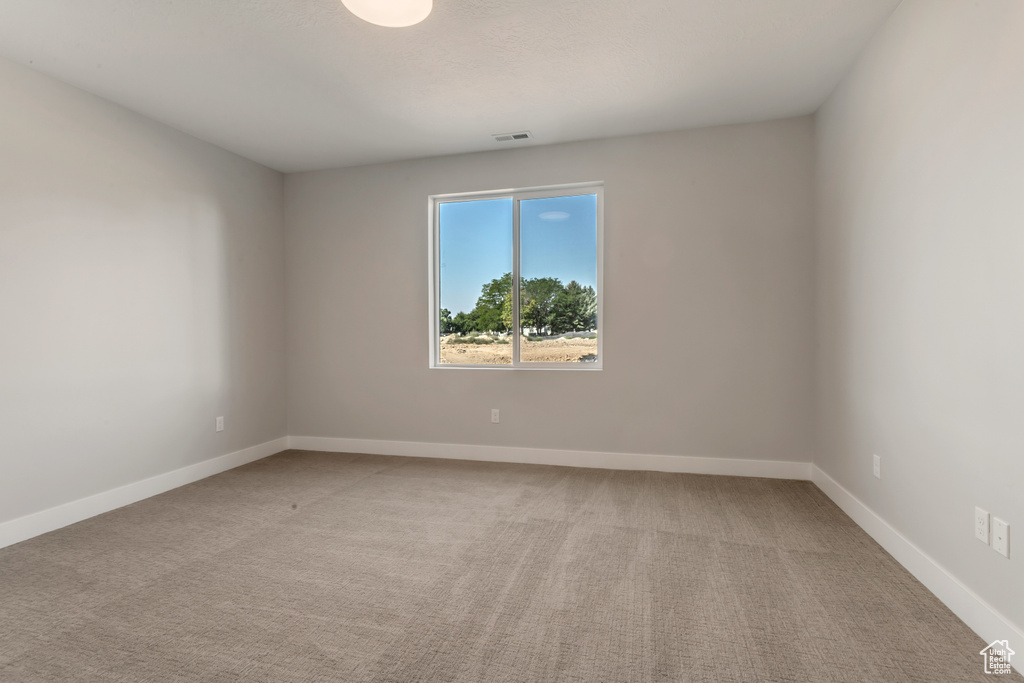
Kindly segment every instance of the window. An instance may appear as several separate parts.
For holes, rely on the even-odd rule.
[[[431,367],[600,369],[602,361],[601,317],[602,275],[602,183],[588,183],[544,188],[431,196],[430,259]]]

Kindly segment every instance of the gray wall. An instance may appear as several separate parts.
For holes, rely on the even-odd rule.
[[[810,461],[812,434],[813,123],[809,118],[459,156],[286,176],[288,293],[289,433],[295,435],[737,458]],[[431,194],[590,181],[605,180],[604,371],[592,372],[428,369],[427,196]],[[501,409],[502,423],[489,423],[491,407]]]
[[[0,521],[9,520],[285,435],[283,176],[14,64],[0,59],[0,308],[2,312],[0,404]],[[216,435],[213,420],[225,415],[227,430]]]
[[[815,463],[1014,623],[1024,625],[1024,542],[1007,561],[973,537],[973,508],[977,504],[1024,531],[1024,179],[1024,2],[991,0],[982,3],[906,0],[882,29],[820,113],[817,122],[818,249],[817,278],[819,447]],[[882,456],[882,480],[871,477],[871,456]]]

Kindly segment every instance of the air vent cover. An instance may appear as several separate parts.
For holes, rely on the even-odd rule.
[[[514,133],[496,134],[491,136],[498,142],[508,142],[525,140],[534,138],[529,131],[523,131]]]

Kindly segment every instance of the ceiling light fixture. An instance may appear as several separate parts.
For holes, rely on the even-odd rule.
[[[414,25],[424,20],[431,13],[433,0],[342,0],[343,5],[356,16],[370,23],[386,27],[405,27]]]

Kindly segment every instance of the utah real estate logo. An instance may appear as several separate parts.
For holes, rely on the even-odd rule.
[[[993,642],[979,652],[984,658],[984,670],[985,674],[1009,674],[1012,672],[1010,660],[1015,653],[1009,646],[1008,640],[998,640]]]

